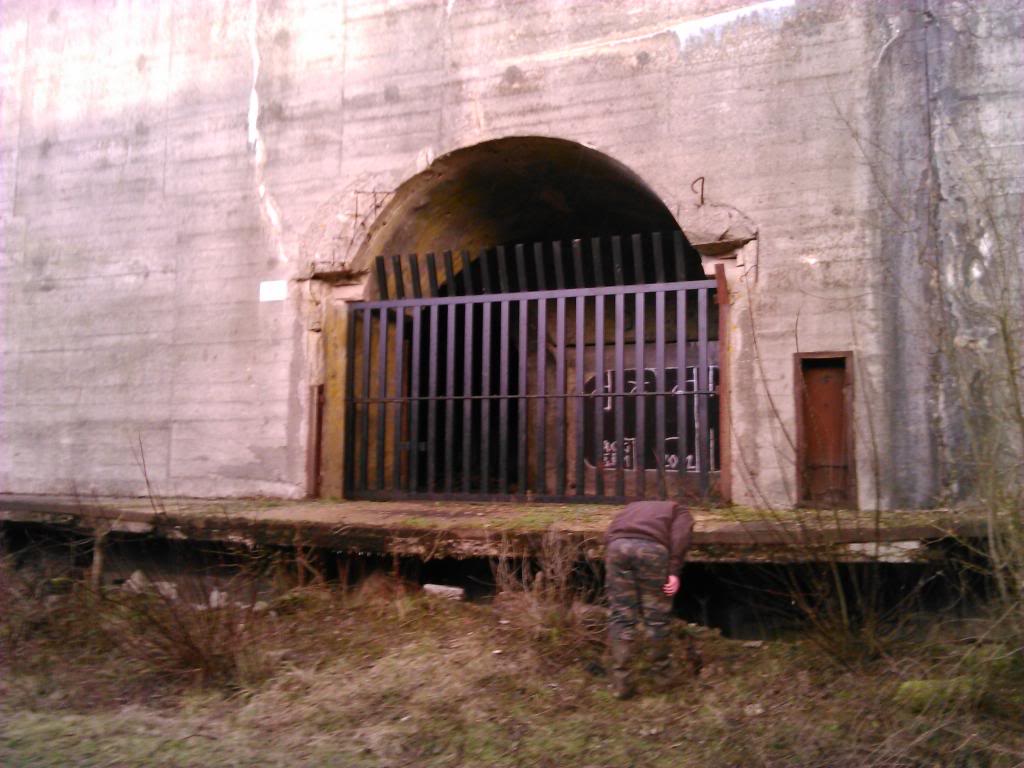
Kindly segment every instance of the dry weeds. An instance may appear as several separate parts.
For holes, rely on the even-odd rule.
[[[1019,717],[1024,677],[1019,654],[1001,642],[961,643],[963,628],[950,625],[914,654],[849,669],[830,663],[809,641],[798,639],[751,644],[725,639],[709,629],[677,627],[677,653],[683,655],[688,634],[696,634],[706,661],[700,678],[684,676],[666,694],[644,690],[638,700],[621,704],[610,697],[600,672],[600,612],[568,599],[557,574],[510,583],[492,606],[425,599],[413,586],[377,574],[351,592],[321,586],[291,591],[274,602],[246,637],[246,651],[267,663],[265,675],[204,689],[185,667],[154,666],[94,626],[105,618],[78,590],[62,588],[49,595],[23,593],[5,569],[0,592],[0,764],[13,766],[288,765],[399,766],[688,766],[1014,766],[1024,754],[1024,734]],[[908,681],[969,679],[968,696],[940,686],[911,701],[900,691]]]

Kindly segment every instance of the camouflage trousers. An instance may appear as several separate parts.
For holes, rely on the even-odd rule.
[[[641,620],[648,638],[654,645],[667,641],[671,621],[672,599],[661,591],[668,578],[668,551],[666,547],[655,542],[637,538],[614,539],[608,546],[606,553],[606,591],[609,603],[609,639],[613,644],[630,644],[635,638],[637,625]]]

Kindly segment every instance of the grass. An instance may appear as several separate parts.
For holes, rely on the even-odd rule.
[[[676,625],[677,657],[683,657],[688,635],[695,635],[705,658],[701,676],[679,675],[670,691],[655,694],[646,680],[639,699],[619,703],[608,694],[590,619],[574,620],[551,578],[508,588],[493,604],[454,603],[426,598],[412,586],[375,574],[350,592],[323,587],[291,591],[272,602],[272,609],[253,616],[245,651],[266,665],[264,675],[202,681],[139,656],[98,627],[107,616],[76,589],[26,596],[0,606],[0,764],[7,766],[463,766],[834,766],[1017,765],[1024,754],[1024,734],[1012,692],[1024,690],[1020,655],[997,643],[965,649],[957,629],[936,627],[928,643],[853,670],[830,663],[808,640],[797,638],[754,644],[726,639],[713,630]],[[921,706],[901,702],[899,690],[908,680],[973,679],[970,697],[926,697]]]
[[[417,514],[402,515],[391,523],[400,527],[435,529],[478,529],[502,532],[516,532],[520,533],[543,532],[553,526],[584,527],[595,525],[605,526],[617,509],[603,505],[558,505],[554,504],[534,505],[463,505],[459,510],[461,514],[456,519],[443,514],[436,516]]]

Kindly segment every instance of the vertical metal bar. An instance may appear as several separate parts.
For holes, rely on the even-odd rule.
[[[498,246],[496,250],[497,265],[499,282],[499,289],[501,293],[509,293],[509,283],[508,266],[506,262],[506,255],[504,246]]]
[[[447,304],[445,387],[445,439],[444,468],[445,476],[444,489],[446,493],[451,493],[453,489],[454,437],[454,387],[455,365],[455,335],[458,304]]]
[[[585,278],[583,268],[581,240],[575,238],[572,242],[573,269],[574,273],[574,288],[585,288]]]
[[[676,292],[676,357],[677,379],[675,400],[677,420],[676,428],[677,434],[677,469],[681,486],[685,482],[687,470],[688,444],[688,404],[686,391],[688,378],[687,368],[687,292],[684,288]]]
[[[538,494],[545,494],[547,486],[546,463],[546,372],[547,344],[546,340],[547,304],[547,299],[538,299],[536,356],[537,360],[537,476],[536,486]]]
[[[634,280],[636,285],[641,285],[647,282],[643,261],[642,235],[638,234],[633,234],[631,240],[631,246],[634,271]]]
[[[405,294],[404,281],[400,255],[393,255],[391,259],[392,263],[392,270],[394,275],[395,287],[395,295],[397,299],[401,299],[405,298]]]
[[[382,255],[375,258],[375,262],[379,295],[380,299],[385,300],[389,300],[388,290],[387,269],[384,257]]]
[[[664,261],[662,242],[662,237],[660,232],[654,232],[652,235],[652,253],[655,266],[655,278],[658,284],[663,284],[665,281],[666,272]]]
[[[595,493],[599,496],[604,495],[604,471],[603,464],[604,442],[604,409],[606,398],[601,396],[604,389],[604,335],[605,331],[604,310],[605,295],[599,293],[595,298],[595,315],[594,328],[595,338],[594,349],[595,387],[594,392],[593,415],[594,430],[593,439],[593,451],[596,476]]]
[[[453,260],[451,251],[444,251],[442,259],[444,273],[448,296],[453,296],[457,295],[457,288],[454,270]]]
[[[554,288],[557,290],[563,290],[565,287],[564,266],[562,249],[562,245],[560,241],[554,241],[552,244],[552,255],[554,264],[555,276],[555,284]]]
[[[624,309],[625,295],[619,292],[615,296],[615,383],[613,399],[615,430],[616,484],[616,496],[625,496],[624,459],[624,416],[625,406],[624,397],[625,383],[624,372],[625,362],[624,349],[625,315]],[[613,254],[615,249],[613,240]]]
[[[499,428],[498,433],[499,447],[498,492],[502,494],[508,493],[508,390],[510,342],[509,314],[510,310],[510,302],[503,299],[500,303],[500,323],[499,400],[498,404],[499,412]]]
[[[697,431],[696,435],[698,458],[698,469],[700,473],[700,489],[703,496],[707,496],[709,485],[710,456],[709,451],[709,423],[708,394],[699,394],[697,398]],[[707,319],[708,293],[707,289],[699,289],[698,294],[698,343],[697,388],[699,392],[705,393],[709,390],[708,371],[708,326]]]
[[[657,393],[655,401],[655,420],[656,430],[654,451],[657,470],[659,498],[667,498],[665,456],[666,429],[665,424],[665,396],[666,386],[665,363],[665,292],[660,290],[655,295],[655,367],[656,381],[655,385]],[[656,256],[660,253],[660,243],[656,243],[654,249]]]
[[[403,396],[403,383],[405,320],[405,311],[404,307],[397,307],[396,311],[395,356],[394,397],[396,401],[394,405],[394,455],[392,471],[392,490],[398,490],[403,488],[402,475],[402,441],[403,425],[402,412],[403,404],[400,400]]]
[[[518,349],[518,409],[517,494],[526,495],[528,482],[527,461],[527,422],[528,416],[527,381],[528,337],[528,317],[529,301],[520,299],[519,304]],[[522,254],[521,246],[517,246],[517,256]]]
[[[434,253],[431,252],[426,255],[428,288],[429,297],[437,297],[439,294],[439,287],[437,277],[437,266]],[[449,296],[455,294],[452,292],[453,286],[448,285]]]
[[[409,435],[409,472],[407,480],[407,487],[410,492],[417,492],[419,485],[419,428],[421,396],[420,390],[421,344],[421,306],[412,306],[411,310],[412,314],[412,347],[410,363],[410,376],[411,380],[409,396],[409,412],[410,416]]]
[[[417,254],[413,253],[408,256],[411,285],[414,298],[422,298],[422,289],[419,263]],[[428,257],[432,257],[432,254],[428,254]]]
[[[472,431],[473,357],[474,333],[473,320],[475,304],[470,303],[464,305],[463,392],[463,417],[462,432],[463,438],[461,467],[462,471],[462,489],[464,493],[469,493],[471,489],[470,479],[472,467],[475,463],[472,451]]]
[[[646,439],[645,352],[645,309],[646,293],[638,292],[635,296],[635,316],[634,321],[635,339],[635,376],[636,380],[635,395],[635,438],[633,456],[636,493],[642,499],[646,493],[646,472],[645,468],[646,450]],[[634,259],[638,252],[634,249]],[[633,246],[637,245],[636,238]]]
[[[583,393],[585,360],[585,333],[586,297],[578,294],[575,299],[575,387],[574,408],[575,430],[575,477],[576,495],[581,496],[585,494],[586,486],[584,456],[584,397]],[[578,254],[579,246],[579,241],[574,242],[574,252]]]
[[[480,493],[489,493],[490,457],[490,435],[491,375],[491,327],[493,302],[487,301],[482,303],[483,317],[481,335],[482,350],[481,359],[481,414]]]
[[[674,259],[676,274],[675,278],[677,282],[681,282],[686,281],[685,258],[682,232],[677,230],[673,232],[673,245]]]
[[[525,247],[521,244],[515,245],[515,255],[517,274],[517,292],[525,292],[529,290],[526,269]]]
[[[428,493],[433,493],[435,489],[437,445],[436,440],[436,425],[437,403],[436,397],[438,393],[437,378],[437,368],[439,325],[439,304],[432,304],[429,308],[428,384],[427,393],[428,398],[425,402],[427,414],[426,463],[427,479],[426,488]]]
[[[471,296],[476,294],[472,273],[472,260],[469,252],[463,249],[460,254],[462,264],[462,268],[460,273],[464,279],[464,288],[466,296]]]
[[[349,305],[347,315],[346,378],[346,403],[345,426],[343,440],[343,447],[345,463],[343,471],[343,486],[346,491],[354,490],[356,478],[354,448],[355,441],[356,397],[355,386],[356,336],[356,311],[353,305]]]
[[[491,294],[495,292],[492,282],[489,253],[487,249],[482,249],[479,254],[478,259],[481,265],[481,271],[483,287],[481,293],[484,294]]]
[[[559,496],[565,496],[566,478],[565,449],[566,445],[565,423],[566,405],[565,397],[566,391],[566,368],[565,319],[566,299],[560,295],[556,300],[556,345],[555,360],[556,366],[555,377],[556,441],[555,445],[556,453],[556,488],[555,493]]]
[[[537,242],[533,245],[534,264],[535,266],[537,285],[535,290],[546,290],[545,260],[543,251],[544,249],[543,243]]]
[[[377,354],[378,368],[377,388],[379,401],[376,405],[377,413],[376,432],[374,439],[376,446],[376,489],[381,491],[384,487],[385,471],[384,467],[386,432],[387,364],[388,360],[387,337],[389,310],[384,306],[379,311],[378,356]]]
[[[622,261],[621,244],[621,239],[618,235],[611,238],[611,243],[614,279],[614,284],[618,286],[624,285],[624,273]]]
[[[362,343],[361,347],[363,364],[362,375],[362,396],[364,400],[361,427],[360,453],[361,459],[359,480],[361,489],[368,489],[369,453],[369,428],[371,361],[371,349],[372,309],[363,309]]]
[[[591,241],[591,260],[594,266],[595,272],[595,285],[600,287],[605,285],[604,274],[604,270],[602,258],[601,238],[595,236]]]

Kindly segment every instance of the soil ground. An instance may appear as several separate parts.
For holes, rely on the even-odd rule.
[[[737,641],[681,621],[673,628],[678,672],[659,690],[640,668],[640,696],[624,703],[611,697],[604,674],[601,607],[574,605],[534,583],[532,589],[509,589],[487,604],[458,603],[432,598],[390,577],[372,576],[353,590],[313,586],[284,592],[267,605],[213,608],[143,596],[97,595],[57,579],[26,586],[7,568],[0,594],[0,766],[27,766],[771,766],[1015,766],[1024,764],[1020,655],[999,642],[973,642],[967,626],[930,617],[921,624],[914,643],[892,644],[881,654],[851,656],[842,662],[822,651],[813,633],[770,641]],[[704,657],[696,676],[686,658],[692,641]]]

